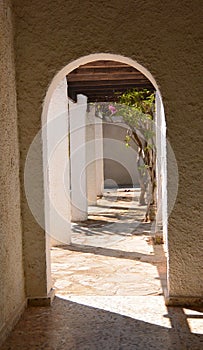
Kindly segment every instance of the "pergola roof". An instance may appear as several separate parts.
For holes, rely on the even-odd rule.
[[[152,91],[155,89],[151,82],[139,71],[131,66],[119,62],[111,61],[101,61],[101,60],[86,64],[81,66],[69,73],[67,77],[68,89],[68,96],[75,101],[77,94],[85,94],[88,98],[88,102],[96,102],[115,101],[118,97],[121,94],[127,90],[134,88],[141,89],[146,88]]]

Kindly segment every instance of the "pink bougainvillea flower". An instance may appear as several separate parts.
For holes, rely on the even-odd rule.
[[[108,107],[112,114],[116,113],[116,111],[117,111],[115,107],[111,105],[108,106],[110,107]]]

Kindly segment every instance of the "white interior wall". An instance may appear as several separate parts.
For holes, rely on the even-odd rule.
[[[139,185],[138,177],[137,162],[137,149],[136,145],[132,142],[130,148],[126,147],[125,141],[125,137],[127,132],[127,127],[125,124],[103,123],[103,146],[104,168],[104,180],[111,179],[118,185]],[[114,147],[114,155],[112,155],[112,150],[109,145],[109,140],[116,141],[116,147]]]

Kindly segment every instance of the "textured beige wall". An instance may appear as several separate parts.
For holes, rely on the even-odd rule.
[[[22,255],[22,236],[20,212],[20,197],[19,174],[19,157],[18,146],[17,123],[16,100],[15,81],[14,58],[12,44],[13,44],[12,21],[11,9],[9,5],[9,1],[3,1],[0,5],[0,70],[1,74],[0,83],[0,180],[0,279],[0,342],[5,333],[15,320],[15,317],[23,307],[25,299],[24,286],[24,279]]]
[[[22,172],[27,151],[35,134],[40,128],[41,121],[42,103],[49,85],[55,74],[67,64],[78,57],[92,53],[107,52],[123,55],[134,59],[150,71],[159,85],[165,107],[168,137],[173,148],[178,162],[179,172],[179,189],[176,204],[169,220],[168,232],[169,238],[169,290],[171,296],[202,296],[202,264],[201,258],[202,237],[200,233],[200,162],[199,150],[200,144],[200,128],[202,92],[201,87],[201,75],[202,65],[200,52],[200,35],[202,20],[202,0],[163,1],[159,0],[148,0],[144,1],[132,0],[124,1],[120,0],[104,1],[87,0],[81,1],[59,0],[55,2],[37,0],[33,1],[21,0],[15,0],[16,30],[17,83],[21,156],[21,168]],[[23,215],[24,231],[26,235],[25,252],[27,264],[27,286],[31,293],[37,293],[36,286],[45,272],[44,257],[43,232],[39,228],[29,211],[23,194]],[[35,272],[34,287],[30,277]],[[169,188],[172,183],[169,166]],[[35,256],[29,255],[37,248]]]

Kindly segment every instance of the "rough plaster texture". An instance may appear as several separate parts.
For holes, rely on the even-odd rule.
[[[202,68],[200,49],[200,36],[202,29],[202,4],[200,0],[166,1],[157,0],[137,1],[132,0],[126,1],[116,0],[99,2],[91,0],[79,1],[71,1],[59,0],[54,4],[47,0],[30,2],[23,0],[16,0],[14,4],[16,17],[16,34],[15,38],[17,81],[21,160],[21,174],[23,174],[25,158],[30,144],[33,138],[40,128],[41,124],[42,103],[48,87],[56,73],[72,61],[84,55],[101,52],[117,54],[125,56],[135,60],[150,71],[160,88],[166,113],[167,135],[175,153],[179,169],[179,186],[178,195],[174,209],[169,219],[168,230],[169,266],[168,264],[169,290],[169,296],[202,296],[202,249],[203,241],[200,231],[200,212],[199,208],[201,196],[200,185],[200,133],[202,90],[201,74]],[[40,284],[41,277],[45,272],[43,232],[38,226],[29,211],[22,188],[22,210],[24,231],[27,235],[27,244],[25,244],[25,257],[30,248],[35,255],[31,255],[27,264],[27,286],[31,294],[35,293],[35,289],[30,280],[31,274],[35,284]],[[173,185],[170,166],[168,162],[168,193]],[[23,175],[21,181],[23,185]],[[42,181],[41,188],[43,193]]]
[[[13,31],[11,5],[9,1],[3,1],[0,5],[0,41],[1,45],[0,56],[0,69],[1,73],[0,86],[0,102],[1,106],[0,113],[0,193],[1,197],[0,204],[0,342],[6,331],[12,326],[15,321],[15,315],[22,311],[25,300],[23,263],[22,252],[22,235],[20,211],[20,193],[19,170],[19,154],[18,145],[17,122],[16,96],[15,85],[15,76],[13,42]]]

